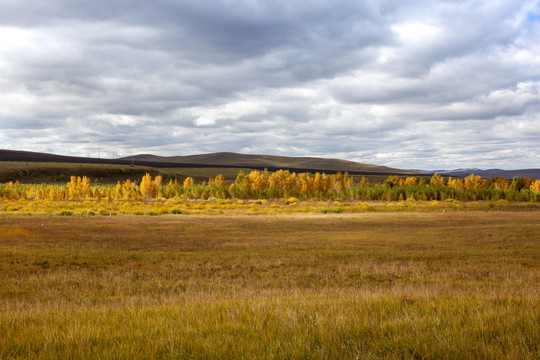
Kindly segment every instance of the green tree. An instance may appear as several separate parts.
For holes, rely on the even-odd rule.
[[[510,186],[510,190],[516,191],[518,192],[522,189],[524,188],[525,184],[522,177],[514,177]]]

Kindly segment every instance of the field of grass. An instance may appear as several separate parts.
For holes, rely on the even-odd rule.
[[[204,181],[208,181],[209,178],[214,178],[218,175],[223,175],[226,181],[233,184],[239,172],[240,171],[244,171],[249,173],[252,170],[245,168],[189,168],[160,168],[159,170],[164,174],[171,176],[175,176],[179,181],[183,182],[187,177],[192,177],[198,184]]]
[[[210,214],[256,214],[277,215],[295,213],[321,213],[325,214],[338,213],[395,212],[420,211],[433,212],[471,211],[484,210],[492,212],[501,211],[540,211],[540,203],[534,202],[521,203],[503,200],[493,201],[480,201],[462,202],[451,199],[444,201],[360,201],[356,200],[346,201],[337,201],[299,200],[295,198],[265,200],[267,199],[224,199],[210,198],[205,200],[182,198],[173,198],[168,200],[132,201],[121,200],[117,201],[97,200],[72,201],[28,200],[5,200],[0,202],[0,215],[19,216],[53,215],[70,216],[90,216],[99,215],[104,216],[127,215],[162,215],[173,214],[177,215]]]
[[[69,181],[70,176],[88,176],[93,182],[98,181],[101,183],[114,184],[118,181],[123,181],[144,176],[147,172],[155,176],[160,174],[167,175],[169,173],[159,171],[160,169],[150,167],[106,164],[71,163],[43,162],[30,162],[2,161],[0,168],[0,182],[18,181],[27,184],[54,183],[65,183]]]
[[[46,162],[33,162],[1,161],[0,182],[18,181],[27,184],[31,183],[35,184],[44,183],[64,183],[68,181],[71,175],[78,176],[87,176],[93,181],[108,184],[114,184],[119,181],[124,181],[128,179],[139,179],[148,172],[154,176],[160,175],[167,179],[171,178],[175,178],[182,182],[187,177],[193,177],[197,182],[207,181],[211,177],[215,177],[221,173],[227,181],[233,182],[240,170],[249,171],[249,169],[233,168],[155,168],[151,167],[107,164],[68,163]]]
[[[415,359],[536,359],[540,357],[540,215],[536,208],[510,211],[417,211],[342,213],[338,214],[294,213],[279,215],[233,213],[149,216],[0,216],[0,358],[51,359],[243,358],[248,359],[365,359],[392,358]]]

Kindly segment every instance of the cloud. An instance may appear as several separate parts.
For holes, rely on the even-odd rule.
[[[538,167],[540,134],[540,6],[537,1],[516,2],[511,0],[442,2],[354,1],[347,0],[302,2],[225,0],[207,2],[162,0],[154,1],[22,1],[3,0],[0,16],[0,147],[80,155],[99,150],[124,155],[142,152],[163,155],[179,155],[218,151],[335,157],[402,168],[509,167]]]

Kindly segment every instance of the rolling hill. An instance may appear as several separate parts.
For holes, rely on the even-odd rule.
[[[323,171],[329,173],[341,171],[357,174],[363,173],[370,174],[410,174],[415,172],[375,165],[355,162],[337,159],[332,159],[309,157],[291,157],[268,155],[253,155],[228,152],[218,152],[218,153],[184,156],[161,157],[156,155],[144,154],[124,158],[124,160],[134,159],[135,162],[146,162],[163,163],[204,166],[261,169],[266,168],[270,170],[284,169],[288,169],[292,171]]]
[[[275,171],[280,169],[289,170],[293,172],[324,172],[328,174],[339,172],[348,172],[352,175],[364,175],[374,182],[382,181],[389,175],[421,175],[420,173],[374,165],[358,163],[336,159],[304,158],[298,158],[262,155],[248,155],[232,153],[220,153],[186,156],[163,157],[145,154],[116,159],[111,159],[76,157],[26,151],[0,150],[0,182],[19,181],[24,183],[65,182],[70,175],[79,176],[85,175],[96,181],[103,183],[114,183],[128,179],[139,179],[147,172],[154,176],[161,175],[166,179],[174,178],[181,181],[189,176],[200,182],[204,181],[221,174],[229,181],[234,181],[240,169],[251,170],[264,170]]]
[[[428,176],[433,172],[418,170],[405,170],[376,165],[336,159],[309,157],[292,157],[268,155],[256,155],[222,152],[197,155],[163,157],[150,154],[142,154],[116,159],[110,159],[68,156],[36,152],[9,150],[0,150],[0,173],[7,171],[7,162],[23,162],[39,164],[56,164],[57,168],[61,164],[75,164],[79,167],[83,164],[92,165],[92,170],[85,169],[83,171],[100,173],[98,167],[109,166],[108,173],[112,172],[113,167],[124,167],[121,173],[130,174],[137,170],[144,171],[151,169],[177,169],[185,175],[184,171],[179,169],[214,168],[213,172],[228,169],[230,178],[236,169],[242,168],[246,169],[275,171],[281,169],[297,172],[323,172],[327,173],[348,172],[352,175],[363,175],[384,176],[393,175]],[[512,178],[516,176],[535,177],[540,179],[540,169],[528,169],[508,170],[492,169],[488,170],[476,169],[438,170],[444,176],[465,177],[472,173],[479,175],[485,178],[495,177]],[[46,176],[50,176],[57,170],[49,169]],[[171,173],[178,175],[178,171],[172,171]],[[20,169],[27,169],[26,165]],[[95,176],[101,178],[105,176]],[[66,169],[66,173],[70,171]]]
[[[337,159],[330,159],[307,157],[291,157],[264,155],[250,155],[225,152],[197,155],[164,157],[148,154],[143,154],[115,159],[104,159],[68,156],[35,152],[8,150],[0,150],[0,161],[49,162],[64,163],[134,165],[161,168],[244,168],[261,170],[267,169],[271,171],[281,169],[299,172],[313,172],[317,171],[329,173],[346,172],[353,174],[394,175],[421,174],[417,172],[391,168],[377,165],[359,163]]]

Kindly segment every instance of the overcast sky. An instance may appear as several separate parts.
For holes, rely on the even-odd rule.
[[[235,1],[164,0],[142,1],[112,0],[0,0],[0,148],[49,152],[68,155],[109,157],[145,153],[168,156],[227,151],[255,154],[333,157],[406,169],[501,168],[510,169],[540,167],[540,1],[519,0],[407,1],[391,0]]]

